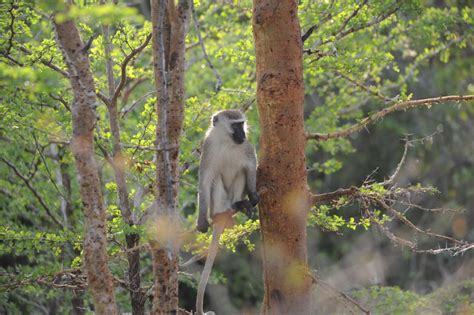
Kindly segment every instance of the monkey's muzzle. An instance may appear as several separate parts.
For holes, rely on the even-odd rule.
[[[242,144],[245,141],[246,137],[246,136],[245,132],[243,128],[243,124],[234,124],[232,125],[233,131],[232,137],[234,141],[235,142],[238,144]]]

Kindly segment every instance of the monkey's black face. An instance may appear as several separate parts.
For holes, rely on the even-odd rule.
[[[244,122],[237,122],[231,124],[232,129],[233,129],[232,138],[236,144],[241,144],[245,141],[246,137],[246,135],[244,129]]]

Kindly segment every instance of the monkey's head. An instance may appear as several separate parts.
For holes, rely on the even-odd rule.
[[[223,131],[229,135],[236,144],[241,144],[245,141],[246,137],[245,128],[245,116],[240,111],[236,110],[223,110],[213,115],[212,122],[213,127]]]

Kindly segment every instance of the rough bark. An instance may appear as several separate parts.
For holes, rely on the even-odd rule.
[[[161,236],[151,241],[154,278],[154,293],[152,314],[166,314],[178,312],[178,247],[175,230],[178,226],[178,216],[176,208],[176,198],[178,191],[178,175],[179,142],[182,131],[184,110],[184,87],[185,43],[189,17],[189,5],[188,0],[180,0],[175,7],[174,0],[151,0],[152,32],[154,78],[158,96],[157,103],[158,124],[156,129],[157,167],[155,191],[157,208],[153,218],[161,222],[155,222]]]
[[[113,279],[108,267],[108,258],[106,250],[107,241],[106,234],[106,217],[104,209],[97,165],[94,154],[93,139],[93,133],[96,121],[95,109],[97,104],[94,82],[90,67],[88,55],[76,25],[70,20],[63,23],[54,23],[57,39],[67,65],[70,80],[73,93],[72,116],[73,134],[71,142],[71,148],[75,159],[79,180],[80,190],[85,218],[84,261],[89,287],[94,302],[96,314],[117,314],[118,312],[115,300]]]
[[[261,312],[265,314],[311,314],[311,279],[307,263],[306,220],[309,209],[309,194],[307,184],[304,148],[305,138],[303,110],[304,102],[304,91],[301,32],[297,16],[297,0],[254,0],[253,17],[253,28],[256,51],[257,75],[257,101],[261,127],[258,175],[259,187],[266,188],[259,205],[263,244],[263,258],[265,294]]]

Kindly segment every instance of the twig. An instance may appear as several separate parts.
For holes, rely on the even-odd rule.
[[[388,89],[392,89],[397,87],[401,84],[407,81],[414,75],[415,71],[419,66],[422,62],[439,54],[439,53],[460,42],[466,38],[470,32],[465,32],[467,33],[447,42],[442,44],[435,49],[423,55],[419,55],[411,65],[407,66],[405,75],[397,82],[389,85],[384,88]]]
[[[8,45],[5,52],[1,52],[4,56],[8,56],[10,53],[13,46],[13,39],[15,35],[14,25],[15,19],[15,15],[13,14],[13,10],[16,10],[14,9],[19,8],[15,5],[15,1],[11,1],[9,10],[8,11],[9,15],[10,13],[10,23],[8,27],[8,28],[10,32],[8,39]]]
[[[346,19],[341,25],[334,35],[336,36],[341,33],[342,33],[345,28],[350,21],[358,14],[362,7],[366,5],[368,1],[369,0],[364,0],[352,13],[351,15],[346,18]]]
[[[455,244],[462,245],[466,244],[466,242],[455,239],[451,237],[439,234],[424,230],[421,229],[409,220],[402,214],[386,204],[386,202],[380,199],[376,200],[376,201],[379,205],[390,213],[392,213],[396,218],[409,227],[415,231],[421,234],[423,234],[436,238],[442,239],[448,241],[449,241]]]
[[[358,192],[358,188],[354,186],[352,186],[352,187],[344,189],[345,188],[341,188],[333,192],[318,194],[312,194],[311,196],[311,200],[312,204],[315,204],[323,202],[331,201],[342,197],[356,194]]]
[[[59,102],[65,107],[67,111],[71,112],[71,109],[69,105],[64,98],[60,95],[55,96],[54,94],[50,93],[47,94],[53,99]]]
[[[375,96],[385,102],[389,102],[393,101],[392,99],[386,96],[382,95],[379,91],[375,90],[374,90],[359,82],[353,79],[347,75],[336,70],[335,73],[341,77],[345,79],[355,86]]]
[[[61,68],[54,64],[50,61],[46,59],[42,58],[39,61],[44,65],[53,70],[57,72],[66,78],[69,78],[69,74],[65,71],[61,69]],[[34,54],[31,51],[26,48],[22,46],[19,46],[19,50],[28,55]]]
[[[388,179],[381,183],[382,185],[387,186],[392,185],[394,180],[399,173],[403,164],[405,162],[408,150],[409,143],[408,139],[405,139],[405,142],[404,151],[402,155],[402,157],[395,170],[393,174]]]
[[[16,175],[23,181],[28,189],[32,192],[34,196],[45,210],[48,216],[57,224],[62,227],[63,227],[63,225],[53,214],[51,210],[46,204],[42,197],[39,194],[33,187],[27,178],[18,170],[14,164],[2,157],[0,157],[0,158],[9,168],[13,170]]]
[[[319,24],[315,24],[308,28],[308,30],[304,33],[302,37],[302,41],[305,42],[311,35],[316,29],[329,20],[333,16],[332,13],[332,8],[335,2],[335,0],[332,0],[327,10],[327,14],[321,18]]]
[[[129,112],[133,110],[136,105],[144,99],[151,95],[155,94],[157,92],[154,90],[152,91],[150,91],[141,96],[128,107],[124,107],[121,111],[121,117],[124,118],[124,116],[128,114]]]
[[[111,99],[111,103],[112,103],[116,102],[119,95],[125,85],[126,79],[126,72],[128,64],[132,59],[136,56],[147,46],[151,39],[152,35],[153,34],[148,34],[146,37],[145,41],[139,46],[131,51],[131,53],[125,57],[125,58],[121,65],[121,77],[118,85],[116,88],[112,98]]]
[[[180,268],[186,268],[191,265],[200,260],[204,258],[207,255],[201,254],[197,254],[199,255],[195,255],[185,262],[181,264],[180,263]]]
[[[454,101],[454,102],[469,101],[474,100],[474,95],[468,95],[464,96],[460,95],[452,95],[450,96],[445,96],[425,99],[413,100],[399,102],[393,105],[371,115],[363,119],[359,122],[345,129],[328,133],[307,133],[306,138],[309,140],[325,141],[331,139],[346,137],[353,133],[357,132],[387,115],[394,112],[422,106],[430,106],[434,104],[449,102]]]
[[[212,62],[211,61],[206,51],[205,47],[204,42],[201,35],[199,23],[196,14],[194,4],[194,0],[190,0],[190,6],[193,19],[196,33],[197,36],[205,59],[211,69],[213,73],[216,78],[215,91],[217,93],[219,92],[223,84],[222,79],[216,68]]]
[[[360,31],[360,30],[369,28],[380,23],[388,18],[398,11],[400,7],[400,5],[398,5],[391,10],[387,12],[382,14],[370,21],[365,24],[360,25],[351,27],[349,29],[343,30],[341,29],[333,34],[334,38],[328,39],[324,41],[321,42],[318,46],[321,46],[326,44],[330,42],[334,42],[339,40],[349,35],[350,34]],[[313,47],[311,48],[313,49],[317,46]]]
[[[316,272],[311,273],[311,275],[313,282],[313,283],[318,284],[325,287],[338,294],[344,299],[346,300],[355,306],[361,311],[365,314],[370,315],[371,313],[351,297],[347,294],[340,290],[339,290],[328,283],[324,281],[319,277],[317,276]]]
[[[121,98],[122,107],[125,107],[132,92],[141,84],[147,81],[148,78],[144,76],[142,76],[133,81],[129,79],[128,83],[133,82],[133,84],[128,88],[124,90],[122,100]]]

